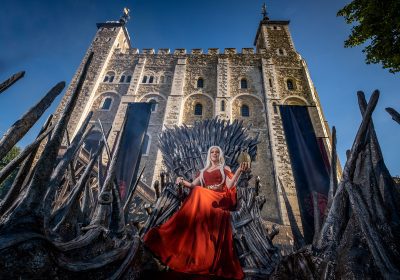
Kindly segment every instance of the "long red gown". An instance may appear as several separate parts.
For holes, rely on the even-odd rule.
[[[153,253],[159,257],[161,261],[175,271],[193,274],[212,275],[228,278],[243,279],[244,275],[237,256],[234,250],[230,211],[236,207],[236,186],[228,189],[225,184],[221,190],[213,190],[198,186],[194,187],[178,211],[168,220],[160,226],[154,227],[146,233],[143,239],[145,244]],[[204,177],[205,185],[208,186],[222,183],[222,175],[218,169],[210,172],[204,171]],[[226,170],[225,171],[226,176],[232,178],[232,173]]]

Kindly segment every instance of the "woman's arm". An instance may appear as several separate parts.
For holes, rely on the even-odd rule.
[[[191,183],[183,179],[183,177],[178,177],[176,181],[176,184],[181,184],[186,187],[191,189],[195,186],[200,184],[200,177],[194,178],[196,179],[191,182]]]
[[[230,188],[234,186],[240,175],[243,171],[247,171],[249,168],[249,163],[245,162],[242,162],[239,167],[236,171],[232,178],[226,178],[226,182],[227,188]],[[229,169],[228,171],[230,171]]]

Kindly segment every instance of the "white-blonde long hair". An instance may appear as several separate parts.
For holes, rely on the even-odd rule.
[[[219,146],[212,146],[208,149],[206,161],[204,165],[204,168],[200,170],[200,180],[202,187],[204,184],[204,171],[211,167],[211,151],[212,149],[217,148],[219,151],[219,161],[220,167],[219,169],[221,173],[222,177],[222,182],[226,181],[225,180],[225,171],[224,173],[225,161],[224,154],[222,150]]]

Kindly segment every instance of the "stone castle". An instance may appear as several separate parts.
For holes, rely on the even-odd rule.
[[[259,134],[258,156],[252,167],[252,173],[260,177],[262,185],[261,192],[267,199],[262,211],[264,220],[288,226],[288,218],[282,195],[282,187],[285,189],[296,218],[301,228],[301,220],[293,171],[280,115],[279,106],[285,104],[307,106],[316,136],[324,146],[328,154],[331,149],[329,128],[323,114],[318,95],[311,79],[306,62],[296,50],[289,29],[289,20],[271,20],[265,13],[255,33],[254,48],[244,48],[240,50],[229,48],[222,50],[211,48],[206,51],[195,49],[188,51],[184,49],[176,49],[172,52],[168,49],[145,49],[138,51],[131,42],[126,25],[127,13],[118,21],[110,21],[97,24],[97,32],[59,107],[58,112],[63,108],[68,97],[74,89],[86,58],[90,52],[94,52],[92,64],[68,128],[70,136],[73,137],[89,111],[94,111],[92,123],[96,126],[84,146],[89,150],[101,137],[98,119],[100,120],[108,137],[108,143],[112,147],[122,125],[128,102],[153,102],[150,121],[142,153],[141,165],[146,165],[138,193],[144,201],[152,201],[154,197],[153,183],[159,179],[159,175],[163,168],[162,156],[158,148],[158,135],[164,128],[182,124],[193,125],[196,121],[217,117],[227,120],[242,120],[245,126],[251,125],[249,132],[252,136]]]

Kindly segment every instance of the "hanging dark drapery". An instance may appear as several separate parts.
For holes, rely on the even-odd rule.
[[[313,206],[312,191],[317,192],[318,196],[318,206],[321,219],[324,214],[327,201],[327,196],[329,188],[329,176],[319,144],[315,134],[311,120],[306,106],[299,106],[281,105],[280,110],[287,143],[291,161],[296,187],[305,237],[307,243],[311,243],[313,236],[314,229]]]
[[[125,200],[128,193],[133,184],[136,180],[142,153],[141,152],[144,138],[146,134],[151,113],[151,103],[129,103],[126,114],[126,119],[121,140],[121,147],[117,163],[116,172],[116,176],[119,188],[121,199]]]

